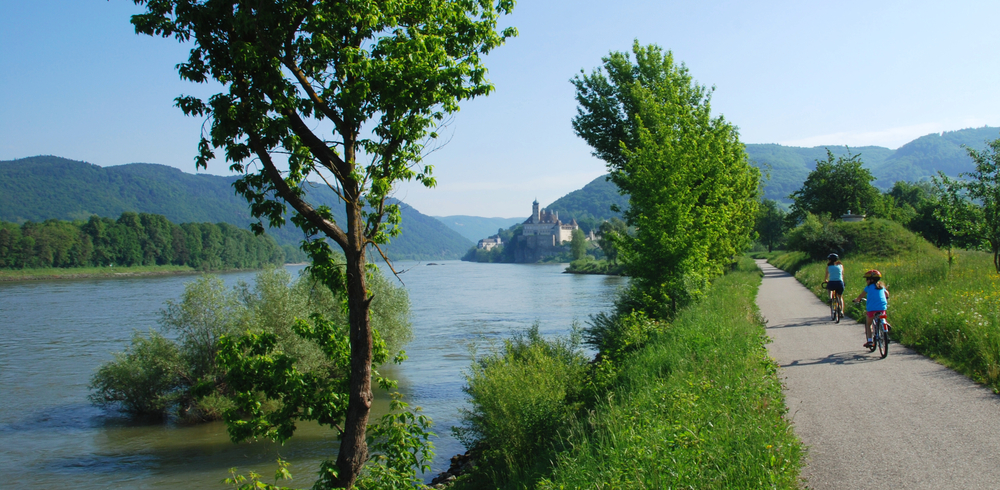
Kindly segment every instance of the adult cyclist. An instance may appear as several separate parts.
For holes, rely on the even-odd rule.
[[[825,279],[831,304],[836,301],[842,313],[844,310],[843,293],[845,289],[844,276],[844,267],[836,253],[832,253],[828,255],[828,264]]]

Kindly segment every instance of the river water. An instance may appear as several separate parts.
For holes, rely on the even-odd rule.
[[[157,328],[158,313],[167,299],[179,300],[185,284],[196,279],[195,275],[157,277],[36,281],[0,284],[0,483],[3,488],[151,488],[220,489],[230,467],[262,473],[270,483],[277,457],[290,461],[294,487],[310,487],[320,462],[336,452],[337,442],[329,430],[304,423],[284,447],[270,442],[231,444],[222,423],[190,425],[134,422],[89,405],[87,384],[98,366],[127,345],[133,332]],[[564,265],[487,264],[447,261],[436,263],[400,262],[395,265],[410,296],[414,339],[406,348],[410,359],[383,372],[400,381],[400,391],[434,420],[436,457],[427,478],[447,468],[449,457],[465,450],[451,435],[449,428],[459,423],[459,409],[467,404],[462,388],[473,350],[538,323],[544,336],[566,335],[575,321],[584,324],[591,314],[607,310],[623,280],[617,277],[563,274]],[[253,281],[254,272],[221,274],[227,285]],[[373,418],[386,410],[385,395],[380,393]],[[295,275],[302,267],[288,266]]]

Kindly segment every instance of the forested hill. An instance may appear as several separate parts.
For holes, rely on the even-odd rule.
[[[799,189],[818,160],[826,160],[826,148],[838,156],[848,153],[860,154],[863,162],[876,178],[875,185],[884,190],[890,189],[897,180],[914,181],[929,179],[940,170],[953,177],[972,170],[974,165],[962,145],[980,150],[984,149],[987,141],[1000,137],[1000,127],[984,127],[949,132],[928,134],[912,141],[895,150],[876,146],[853,147],[849,149],[843,146],[820,146],[809,148],[784,146],[776,144],[747,144],[746,149],[751,162],[770,176],[764,186],[765,198],[788,202],[788,195]],[[558,199],[544,208],[557,211],[563,223],[575,218],[585,231],[595,228],[605,220],[618,215],[609,209],[613,203],[624,209],[627,205],[627,196],[618,195],[616,186],[606,179],[606,175],[597,178],[585,186]]]
[[[20,223],[27,221],[39,222],[49,219],[84,220],[91,216],[116,217],[125,212],[137,212],[163,215],[175,223],[194,222],[227,223],[246,228],[251,221],[246,201],[234,192],[231,184],[237,177],[224,177],[202,174],[189,174],[165,165],[139,163],[105,167],[53,156],[39,156],[10,161],[0,161],[0,221]],[[402,204],[403,234],[392,241],[386,251],[395,259],[419,258],[434,259],[458,258],[471,246],[471,242],[433,218],[422,214],[408,205]],[[308,195],[313,204],[328,204],[339,222],[345,222],[343,207],[337,205],[337,197],[327,188],[317,185]],[[289,222],[284,228],[267,230],[278,243],[297,245],[303,235]]]
[[[860,154],[863,162],[876,178],[875,185],[884,190],[891,188],[896,181],[918,181],[928,179],[940,170],[953,177],[973,169],[973,164],[962,145],[979,150],[985,149],[986,141],[1000,137],[1000,127],[983,127],[925,135],[910,142],[895,150],[877,146],[853,147],[849,149],[852,154]],[[747,144],[746,149],[752,163],[771,175],[765,186],[765,196],[771,199],[787,201],[787,196],[798,189],[810,171],[814,169],[816,160],[826,160],[826,145],[811,148],[791,147],[774,144]],[[835,155],[843,155],[848,151],[844,146],[828,146]]]
[[[595,179],[580,189],[569,193],[550,204],[545,209],[558,212],[560,220],[565,223],[575,219],[585,232],[599,227],[602,222],[613,217],[621,217],[621,214],[611,211],[611,205],[617,205],[621,209],[626,209],[628,205],[628,196],[619,195],[617,186],[608,180],[606,175]]]

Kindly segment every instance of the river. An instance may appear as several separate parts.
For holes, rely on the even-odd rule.
[[[239,467],[240,472],[257,471],[271,481],[277,456],[290,461],[294,487],[310,487],[320,462],[336,452],[337,443],[329,430],[305,423],[284,447],[270,442],[232,444],[222,424],[137,423],[89,405],[87,383],[98,366],[127,345],[133,332],[157,328],[158,312],[167,300],[179,300],[185,284],[198,278],[191,275],[134,278],[58,280],[0,283],[0,474],[5,488],[153,488],[220,489],[230,467]],[[624,279],[617,277],[563,274],[564,264],[481,264],[447,260],[436,264],[402,261],[395,265],[410,296],[414,339],[406,348],[409,358],[403,364],[382,371],[400,381],[400,391],[434,420],[436,456],[427,479],[448,467],[448,458],[465,450],[450,434],[450,427],[459,423],[459,409],[467,404],[462,388],[475,349],[538,323],[544,336],[566,335],[574,321],[583,325],[591,314],[607,310]],[[220,274],[227,285],[253,281],[254,272]],[[385,411],[385,397],[380,395],[375,412]],[[293,275],[302,267],[288,266]]]

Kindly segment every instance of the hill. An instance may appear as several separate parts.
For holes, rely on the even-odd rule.
[[[39,156],[10,161],[0,161],[0,220],[18,223],[29,221],[41,222],[48,219],[81,220],[93,215],[115,218],[125,211],[161,214],[174,223],[195,222],[226,223],[245,228],[252,222],[245,199],[235,194],[231,184],[237,177],[224,177],[202,174],[188,174],[170,166],[141,163],[104,167],[53,156]],[[437,259],[458,258],[472,245],[469,240],[428,216],[402,203],[403,234],[391,243],[386,252],[394,259],[432,258]],[[330,206],[339,222],[346,221],[337,197],[326,186],[317,186],[307,193],[311,202]],[[297,246],[303,235],[289,222],[283,228],[267,230],[278,243]]]
[[[497,217],[491,218],[462,215],[451,215],[453,216],[434,217],[453,230],[472,241],[477,242],[482,239],[496,234],[501,229],[505,229],[522,222],[527,218],[501,218]]]
[[[558,211],[560,221],[567,222],[575,218],[581,228],[586,232],[596,229],[604,221],[614,217],[620,217],[620,213],[612,212],[611,206],[616,205],[623,209],[627,208],[629,197],[619,194],[617,186],[607,179],[606,175],[595,179],[580,189],[569,193],[544,208],[550,211]]]
[[[851,153],[861,155],[861,159],[876,178],[875,185],[883,190],[889,189],[898,180],[917,182],[931,178],[940,170],[953,177],[973,169],[973,164],[962,145],[980,150],[985,148],[987,140],[996,139],[1000,134],[1000,127],[982,127],[925,135],[910,142],[895,150],[876,146],[850,148]],[[816,160],[826,160],[826,147],[820,146],[809,148],[791,147],[774,144],[747,144],[746,149],[752,163],[771,177],[764,185],[765,198],[788,202],[788,195],[799,189],[810,171],[814,169]],[[845,154],[848,149],[842,146],[828,146],[836,157]]]

